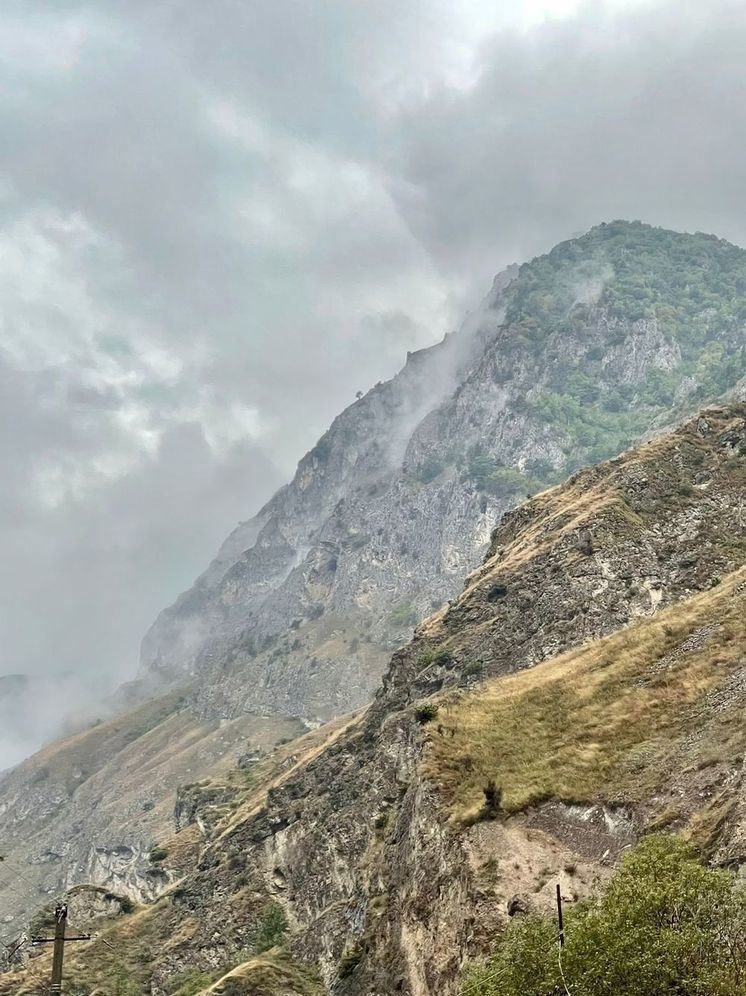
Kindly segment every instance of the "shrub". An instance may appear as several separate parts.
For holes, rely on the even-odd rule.
[[[431,647],[427,647],[419,654],[418,663],[421,667],[425,667],[432,663],[436,654],[436,650]]]
[[[475,677],[481,675],[485,669],[482,661],[473,661],[468,663],[463,670],[464,677]]]
[[[253,949],[256,954],[260,954],[282,943],[288,926],[286,915],[282,907],[277,903],[271,903],[265,910],[257,926],[254,936]]]
[[[168,850],[161,846],[154,846],[149,853],[149,860],[153,863],[159,863],[165,860],[168,855]]]
[[[112,991],[112,996],[140,996],[141,988],[136,981],[132,979],[130,970],[121,962],[117,962],[112,969],[111,980],[113,988]]]
[[[433,663],[443,666],[449,664],[453,659],[451,652],[445,648],[441,648],[435,652],[433,659]]]
[[[427,703],[416,708],[414,714],[416,720],[420,725],[424,725],[434,720],[438,713],[438,708],[435,704]]]
[[[170,982],[169,992],[176,996],[195,996],[208,986],[215,980],[215,976],[196,968],[186,970],[173,978]]]
[[[480,814],[482,819],[495,819],[500,813],[502,801],[502,788],[496,785],[494,779],[489,779],[483,789],[484,801]]]
[[[625,858],[602,898],[567,909],[562,965],[568,991],[589,996],[647,996],[678,993],[687,996],[746,996],[746,894],[729,873],[704,867],[695,860],[688,845],[676,838],[653,834]],[[551,996],[566,992],[558,960],[557,928],[553,919],[530,915],[511,922],[500,947],[489,965],[469,970],[466,982],[471,996]]]

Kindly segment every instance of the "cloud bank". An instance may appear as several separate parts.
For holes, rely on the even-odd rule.
[[[52,0],[32,5],[9,0],[0,11],[0,452],[4,476],[0,497],[0,673],[75,674],[88,686],[109,685],[133,673],[140,637],[158,610],[193,580],[235,522],[256,511],[355,392],[396,371],[406,352],[438,340],[486,292],[494,273],[602,220],[625,216],[681,229],[711,231],[746,245],[746,104],[743,100],[746,9],[739,3],[529,1],[509,9],[475,0],[284,3],[273,0],[114,0],[107,4]],[[0,767],[14,755],[6,743]]]

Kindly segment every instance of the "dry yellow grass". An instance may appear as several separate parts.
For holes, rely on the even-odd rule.
[[[167,935],[160,920],[165,916],[170,917],[171,911],[162,902],[140,909],[133,914],[117,918],[109,927],[95,933],[92,940],[83,944],[68,945],[65,960],[66,991],[89,993],[93,996],[111,996],[115,977],[122,972],[132,983],[144,985],[148,966],[162,936]],[[46,946],[28,966],[0,977],[0,996],[30,996],[47,991],[51,968],[51,950]]]
[[[503,808],[512,812],[545,798],[582,802],[599,794],[610,799],[633,798],[643,785],[630,773],[636,765],[622,766],[636,751],[646,761],[641,767],[647,780],[655,776],[656,759],[667,757],[679,736],[687,732],[692,708],[742,663],[746,623],[746,567],[727,576],[719,586],[673,606],[664,612],[513,676],[496,679],[441,706],[437,723],[431,725],[423,772],[439,785],[454,820],[468,820],[477,814],[483,802],[483,788],[491,778],[503,789]],[[719,628],[696,649],[677,649],[689,636],[713,622]],[[722,748],[736,750],[739,745],[731,739]]]
[[[301,965],[294,961],[282,950],[274,949],[265,954],[254,957],[236,967],[207,988],[201,991],[198,996],[249,996],[261,996],[265,994],[275,996],[319,996],[323,991],[320,980],[312,967]]]

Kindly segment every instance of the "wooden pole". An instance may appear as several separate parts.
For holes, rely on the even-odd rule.
[[[50,994],[57,996],[62,993],[62,976],[67,914],[67,904],[62,904],[56,908],[55,915],[56,924],[55,929],[53,960]]]

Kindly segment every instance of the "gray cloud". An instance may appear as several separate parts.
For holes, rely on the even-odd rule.
[[[438,340],[487,289],[493,273],[603,219],[626,216],[687,229],[707,229],[746,244],[742,205],[745,150],[742,54],[746,40],[746,12],[740,3],[640,2],[580,5],[557,20],[542,20],[539,0],[510,8],[481,0],[282,3],[275,0],[113,0],[108,4],[54,0],[33,5],[9,0],[0,12],[0,399],[0,532],[5,568],[0,580],[0,673],[77,674],[86,685],[125,678],[135,666],[138,640],[156,612],[192,581],[234,522],[255,512],[354,392],[396,371],[406,351]],[[13,752],[3,744],[0,767]]]
[[[746,42],[746,11],[741,3],[719,2],[706,6],[679,0],[608,8],[587,3],[575,17],[546,23],[525,35],[504,31],[482,42],[475,86],[459,92],[443,88],[399,123],[396,163],[401,175],[396,199],[413,230],[446,269],[474,270],[486,276],[497,262],[526,258],[605,219],[634,218],[679,229],[711,231],[741,243],[746,241],[742,181],[746,159],[743,49]]]

